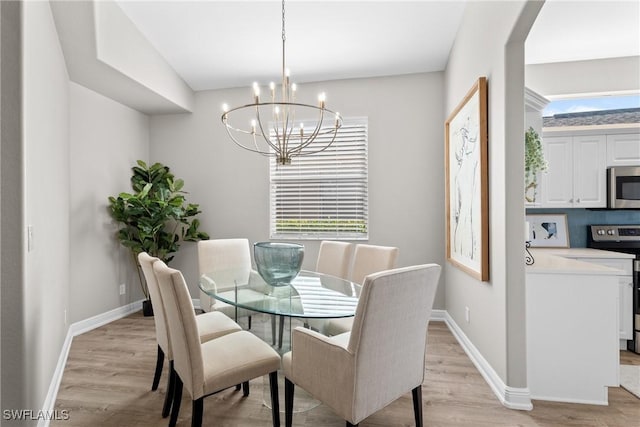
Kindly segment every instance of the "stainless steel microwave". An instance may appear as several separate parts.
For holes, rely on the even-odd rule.
[[[621,167],[612,167],[607,169],[607,204],[609,208],[616,209],[640,209],[640,166],[625,166]]]

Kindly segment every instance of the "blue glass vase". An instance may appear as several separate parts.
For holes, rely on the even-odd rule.
[[[258,272],[265,282],[272,286],[286,286],[297,276],[301,268],[304,256],[304,246],[299,244],[291,243],[267,242],[258,242],[254,244],[254,258]]]

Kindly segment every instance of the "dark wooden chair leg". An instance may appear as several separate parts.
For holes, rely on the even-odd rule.
[[[175,427],[177,422],[178,417],[181,403],[183,387],[183,383],[178,374],[176,372],[175,377],[175,385],[171,415],[169,423],[169,427]]]
[[[236,392],[237,391],[241,390],[241,386],[242,388],[241,384],[237,384],[235,387]]]
[[[294,396],[295,386],[288,378],[285,378],[285,427],[292,427],[293,407]]]
[[[166,394],[162,412],[162,417],[165,418],[169,416],[173,400],[173,395],[175,391],[175,381],[176,373],[174,367],[174,363],[172,359],[169,364],[168,382]]]
[[[250,390],[249,386],[249,382],[247,381],[242,383],[243,395],[245,397],[249,396]]]
[[[279,316],[279,337],[278,348],[282,348],[283,335],[284,327],[284,316]]]
[[[280,425],[279,405],[278,382],[278,377],[277,370],[269,374],[270,391],[271,395],[272,417],[273,427],[279,427]]]
[[[153,381],[152,387],[152,391],[153,391],[157,390],[162,372],[163,365],[164,359],[164,353],[160,346],[158,344],[157,349],[157,359],[155,371]]]
[[[360,424],[351,424],[348,420],[346,423],[346,427],[356,427]]]
[[[276,343],[276,316],[272,314],[271,319],[272,343],[274,346]]]
[[[422,397],[422,390],[421,385],[412,390],[413,399],[414,413],[416,427],[422,427],[423,425]]]
[[[250,314],[248,317],[248,328],[250,331],[252,324],[252,317]]]
[[[193,400],[192,405],[192,427],[201,427],[203,418],[203,397],[196,400]]]

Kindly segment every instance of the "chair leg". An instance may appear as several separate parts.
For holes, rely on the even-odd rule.
[[[249,382],[247,381],[246,381],[242,383],[243,395],[245,397],[249,396],[250,390],[249,386]]]
[[[272,344],[275,345],[276,343],[276,316],[272,314],[271,318]]]
[[[279,405],[278,382],[278,376],[277,371],[269,373],[270,390],[271,394],[272,416],[273,427],[279,427],[280,425]]]
[[[250,331],[252,324],[252,317],[250,314],[248,317],[248,328]]]
[[[162,417],[165,418],[169,416],[172,404],[174,392],[175,392],[175,378],[177,375],[174,368],[174,362],[172,359],[169,363],[169,373],[168,384],[163,407],[162,413]]]
[[[192,427],[201,427],[203,418],[203,397],[196,400],[193,400],[192,405]]]
[[[285,427],[292,427],[293,406],[295,385],[289,379],[285,377]]]
[[[170,420],[169,427],[175,427],[177,422],[178,417],[181,403],[183,387],[183,383],[178,374],[176,372],[175,379],[175,387],[172,407]]]
[[[241,384],[237,384],[235,387],[236,392],[237,391],[241,390]]]
[[[356,427],[360,424],[353,424],[348,421],[346,423],[346,427]]]
[[[162,372],[163,365],[164,359],[164,353],[160,346],[158,344],[157,349],[157,359],[155,371],[153,381],[152,387],[152,391],[153,391],[157,390]]]
[[[282,348],[283,335],[284,327],[284,316],[279,316],[279,339],[278,348]]]
[[[420,385],[415,388],[412,391],[413,398],[414,414],[415,419],[416,427],[422,427],[423,425],[422,397],[422,386]]]

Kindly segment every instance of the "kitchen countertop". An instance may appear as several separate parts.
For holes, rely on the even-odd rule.
[[[531,250],[535,250],[537,254],[540,252],[563,257],[574,258],[588,258],[611,259],[634,259],[635,255],[621,252],[617,252],[609,250],[605,250],[586,248],[531,248]]]
[[[564,249],[532,248],[530,250],[535,260],[534,264],[526,267],[526,274],[566,274],[613,275],[625,275],[624,271],[601,265],[580,261],[571,257],[590,258],[607,258],[611,259],[622,258],[634,258],[633,255],[608,251],[586,248]]]

